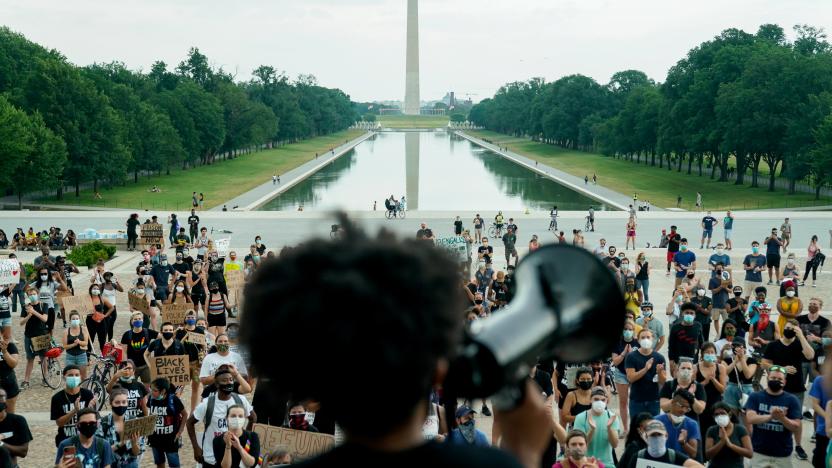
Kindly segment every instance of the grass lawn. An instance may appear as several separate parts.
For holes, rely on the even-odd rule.
[[[314,158],[316,153],[322,153],[364,133],[360,130],[348,130],[269,150],[265,150],[240,156],[233,160],[219,161],[214,164],[185,170],[172,169],[170,175],[140,177],[138,183],[133,183],[131,178],[125,186],[101,190],[102,199],[95,201],[92,190],[82,190],[79,198],[74,197],[74,191],[64,195],[64,199],[59,201],[53,197],[37,200],[46,204],[78,205],[116,208],[182,210],[190,209],[192,191],[201,192],[205,195],[205,209],[219,205],[270,180],[274,173],[282,174]],[[155,184],[161,189],[161,193],[152,193],[148,191]]]
[[[426,115],[422,116],[408,115],[383,115],[377,117],[378,121],[385,127],[390,128],[431,128],[446,127],[449,120],[449,116],[436,116]]]
[[[695,208],[696,191],[702,192],[705,208],[715,210],[736,209],[790,208],[806,206],[832,205],[832,199],[823,197],[816,201],[813,194],[799,192],[794,195],[787,195],[783,189],[770,193],[767,189],[768,178],[759,180],[763,187],[750,188],[750,176],[745,186],[716,182],[707,176],[687,175],[685,166],[682,173],[621,160],[596,154],[564,149],[557,146],[534,142],[525,138],[511,136],[489,131],[468,131],[474,136],[487,138],[496,144],[507,147],[513,151],[579,177],[597,175],[599,184],[629,196],[637,192],[640,200],[648,200],[654,205],[664,208],[676,207],[677,196],[682,195],[682,208],[690,210]]]

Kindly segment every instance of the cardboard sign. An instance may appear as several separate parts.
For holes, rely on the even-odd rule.
[[[0,285],[17,284],[20,282],[20,262],[16,259],[4,259],[0,261]]]
[[[175,355],[171,356],[161,356],[152,358],[149,362],[151,373],[151,378],[154,379],[161,377],[167,378],[173,386],[184,385],[190,383],[189,360],[188,355]]]
[[[58,290],[55,295],[58,303],[60,307],[65,308],[64,305],[64,298],[73,296],[71,295],[73,294],[69,291],[64,291]]]
[[[464,238],[460,236],[451,237],[439,238],[435,240],[435,245],[446,250],[457,258],[461,262],[468,260],[467,249],[467,244]]]
[[[140,436],[147,436],[153,433],[155,430],[157,415],[151,415],[149,416],[141,417],[124,421],[123,438],[128,438],[133,434],[137,434]]]
[[[279,446],[287,446],[293,457],[302,460],[312,458],[333,448],[335,444],[335,437],[331,435],[290,429],[277,427],[261,424],[255,424],[253,429],[258,435],[260,439],[261,449],[261,453],[268,453],[275,448]]]
[[[194,309],[193,304],[184,302],[169,304],[162,304],[161,306],[162,322],[169,322],[175,325],[184,323],[184,319],[188,311]]]
[[[143,240],[146,239],[156,239],[164,237],[163,228],[162,224],[147,223],[149,224],[142,224],[140,227],[140,236]]]
[[[213,241],[213,246],[208,245],[211,251],[216,250],[220,258],[221,257],[227,257],[230,246],[230,238],[226,238],[224,239],[218,239],[215,241]]]
[[[82,296],[64,296],[63,303],[64,310],[68,313],[73,310],[78,311],[82,316],[93,313],[94,309],[90,295],[84,295]]]
[[[37,352],[51,348],[51,335],[41,335],[43,336],[32,337],[31,339],[32,347],[33,351]]]
[[[137,294],[128,293],[129,304],[131,309],[142,312],[145,314],[149,314],[149,305],[145,296],[135,295]]]
[[[636,468],[673,468],[677,465],[661,462],[648,460],[639,458],[637,459]]]
[[[206,346],[206,338],[205,334],[193,332],[189,332],[184,336],[183,342],[187,342],[196,345]]]
[[[226,272],[226,286],[229,291],[236,290],[240,290],[244,288],[245,282],[245,276],[242,270],[230,270]]]

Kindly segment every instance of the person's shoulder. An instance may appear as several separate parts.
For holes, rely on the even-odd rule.
[[[425,466],[429,465],[433,468],[497,467],[516,468],[521,466],[515,458],[506,452],[495,448],[430,442],[414,449],[393,453],[382,453],[348,445],[338,447],[329,452],[309,461],[296,465],[305,468],[329,467],[337,465],[357,465],[365,467],[414,466]]]

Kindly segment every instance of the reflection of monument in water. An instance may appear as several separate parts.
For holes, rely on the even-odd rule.
[[[419,168],[420,140],[421,132],[405,132],[405,148],[406,170],[406,188],[407,210],[417,210],[419,199]]]

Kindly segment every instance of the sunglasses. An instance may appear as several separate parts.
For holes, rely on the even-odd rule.
[[[785,374],[787,372],[785,368],[781,366],[776,365],[772,365],[769,369],[769,373],[772,372],[781,372]]]

